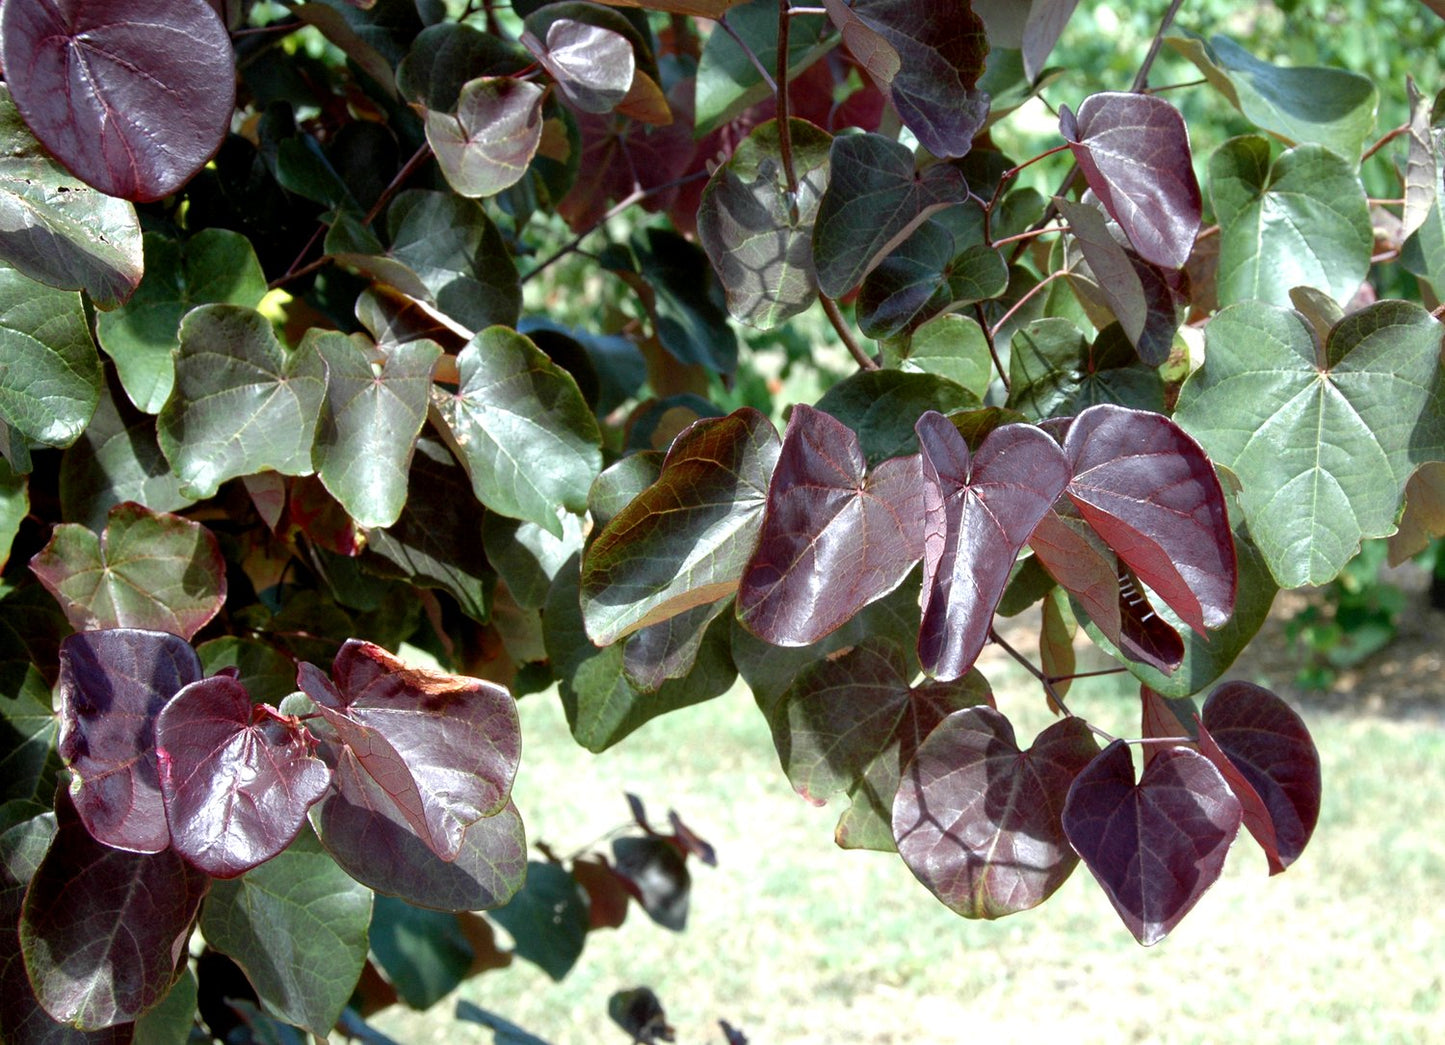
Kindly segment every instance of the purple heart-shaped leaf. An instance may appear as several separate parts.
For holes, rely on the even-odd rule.
[[[1243,805],[1245,825],[1265,851],[1272,875],[1282,872],[1303,852],[1318,819],[1321,799],[1321,773],[1318,752],[1302,718],[1273,692],[1241,680],[1220,684],[1206,700],[1199,731],[1200,750],[1217,766]]]
[[[1202,194],[1193,171],[1187,131],[1182,115],[1174,106],[1154,95],[1106,91],[1086,98],[1076,115],[1063,108],[1060,121],[1061,129],[1089,185],[1144,259],[1169,269],[1181,269],[1189,257],[1202,220]]]
[[[1084,721],[1070,716],[1046,728],[1027,752],[1020,751],[1009,719],[990,707],[975,707],[952,713],[923,741],[903,775],[893,807],[893,831],[900,855],[915,875],[949,908],[967,917],[996,918],[1039,905],[1065,881],[1078,862],[1061,826],[1061,814],[1070,784],[1100,751]]]
[[[342,646],[333,663],[334,683],[311,664],[302,664],[297,681],[360,764],[388,796],[420,839],[444,861],[458,857],[468,825],[500,812],[506,804],[519,759],[520,740],[515,702],[505,689],[482,680],[409,667],[379,646],[351,638]]]
[[[128,629],[75,633],[62,641],[59,660],[60,730],[58,750],[72,772],[71,794],[78,814],[95,839],[115,848],[150,853],[160,852],[171,843],[156,763],[154,722],[159,711],[181,688],[202,678],[201,662],[188,643],[172,634]]]
[[[162,1000],[183,970],[186,944],[210,880],[171,850],[150,854],[127,853],[93,839],[63,790],[56,801],[57,832],[28,889],[18,929],[25,963],[37,999],[53,1018],[86,1031],[130,1021]]]
[[[945,416],[929,410],[916,423],[922,456],[925,518],[923,612],[917,648],[924,670],[940,679],[957,679],[972,666],[984,644],[994,612],[1003,593],[1015,557],[1069,480],[1068,464],[1058,444],[1038,427],[1009,423],[991,431],[974,456],[956,428]]]
[[[1241,805],[1216,767],[1207,758],[1190,748],[1172,747],[1156,754],[1136,784],[1129,746],[1116,739],[1074,779],[1063,810],[1063,826],[1069,840],[1094,875],[1127,927],[1142,945],[1155,944],[1172,930],[1220,875],[1229,846],[1242,823]]]
[[[19,110],[39,140],[73,172],[101,192],[139,202],[161,199],[182,186],[211,158],[226,137],[235,103],[235,62],[226,28],[208,0],[51,0],[5,4],[0,11],[0,62]]]
[[[1167,417],[1156,413],[1101,403],[1084,411],[1071,424],[1063,445],[1073,474],[1066,492],[1083,517],[1129,568],[1198,633],[1225,624],[1233,612],[1238,581],[1236,554],[1224,496],[1217,474],[1200,446]]]
[[[849,620],[862,608],[897,587],[922,555],[923,486],[918,455],[886,460],[865,478],[866,463],[856,433],[829,415],[800,403],[792,412],[769,489],[758,545],[740,579],[737,616],[755,634],[774,645],[803,646],[816,642]]]
[[[155,728],[160,782],[174,847],[195,866],[218,878],[232,878],[280,853],[292,842],[304,821],[307,809],[325,793],[332,775],[324,763],[311,753],[312,737],[299,722],[264,705],[253,705],[245,686],[234,678],[216,676],[187,685],[159,712]]]

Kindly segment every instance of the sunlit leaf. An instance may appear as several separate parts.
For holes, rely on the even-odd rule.
[[[1334,577],[1366,538],[1391,534],[1406,482],[1420,461],[1445,458],[1440,325],[1417,305],[1386,300],[1346,317],[1320,346],[1305,319],[1289,310],[1256,304],[1228,307],[1211,321],[1206,338],[1206,363],[1182,388],[1175,421],[1198,440],[1212,459],[1236,472],[1243,486],[1240,500],[1252,536],[1282,587],[1324,583]]]
[[[371,893],[341,870],[320,847],[311,832],[304,829],[283,852],[238,878],[214,883],[202,910],[200,928],[208,943],[241,966],[267,1012],[322,1037],[331,1031],[356,984],[367,955],[367,929],[371,914]]]
[[[13,3],[0,10],[0,60],[20,113],[42,143],[79,177],[106,194],[136,201],[158,200],[180,188],[214,155],[227,134],[235,102],[235,72],[228,30],[207,0],[167,0],[162,18],[149,0],[63,0],[52,4]]]
[[[864,606],[894,589],[923,554],[923,484],[918,458],[910,456],[884,462],[865,477],[866,464],[856,435],[837,420],[802,403],[794,407],[768,490],[768,500],[757,545],[740,579],[737,616],[749,629],[771,643],[790,646],[808,646],[847,621]]]
[[[626,95],[633,82],[635,59],[631,43],[625,36],[604,27],[559,17],[548,26],[544,44],[529,32],[523,34],[522,40],[571,104],[584,112],[607,113],[616,108]]]
[[[1116,739],[1073,780],[1063,812],[1063,824],[1068,840],[1094,875],[1129,930],[1145,947],[1165,938],[1218,877],[1242,818],[1241,807],[1220,773],[1206,757],[1188,748],[1176,747],[1157,753],[1136,783],[1128,745]]]
[[[141,280],[143,270],[141,232],[133,205],[97,191],[59,165],[34,137],[20,117],[7,86],[0,86],[0,258],[34,280],[64,290],[85,290],[100,308],[110,308],[129,297]]]
[[[900,856],[918,878],[947,906],[966,917],[995,918],[1037,906],[1049,897],[1071,874],[1079,859],[1065,837],[1061,817],[1070,784],[1098,753],[1098,746],[1084,721],[1068,717],[1044,730],[1026,753],[1019,749],[1009,720],[992,708],[969,708],[952,713],[923,741],[904,772],[891,816]]]
[[[993,376],[993,365],[984,331],[974,318],[953,314],[944,314],[925,322],[911,333],[883,343],[884,359],[889,368],[896,368],[906,372],[928,373],[942,377],[962,387],[980,399],[986,393]]]
[[[173,515],[155,513],[130,501],[110,509],[105,530],[98,536],[79,524],[58,524],[48,544],[31,561],[32,571],[60,603],[73,627],[80,631],[107,628],[135,628],[168,631],[189,639],[219,611],[226,597],[225,567],[216,538],[201,524]]]
[[[491,196],[519,182],[542,141],[543,125],[541,110],[544,92],[537,84],[510,77],[485,77],[469,80],[461,89],[455,113],[427,111],[425,132],[449,185],[458,193],[470,198]]]
[[[292,351],[281,344],[269,320],[251,308],[214,304],[193,309],[182,321],[180,350],[176,360],[176,391],[158,417],[159,444],[182,482],[182,493],[198,497],[211,497],[225,480],[271,468],[286,475],[309,475],[314,430],[324,392],[324,366],[310,338]]]

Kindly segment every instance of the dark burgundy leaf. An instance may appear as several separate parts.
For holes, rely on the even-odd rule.
[[[576,858],[572,863],[572,874],[581,888],[586,892],[589,902],[589,929],[617,928],[624,924],[631,899],[630,885],[615,872],[603,855]]]
[[[350,638],[339,651],[332,666],[335,684],[310,663],[301,665],[298,683],[367,773],[377,782],[421,840],[444,861],[457,859],[467,828],[477,820],[499,813],[506,805],[518,763],[520,740],[515,702],[504,688],[476,679],[408,667],[380,646]]]
[[[975,88],[989,50],[983,21],[967,6],[948,0],[855,0],[850,8],[838,0],[828,0],[825,6],[852,54],[859,59],[879,86],[887,91],[900,118],[928,151],[942,159],[966,155],[989,113],[989,95]]]
[[[172,634],[128,629],[83,632],[69,636],[61,643],[59,688],[61,724],[58,749],[73,773],[71,791],[79,816],[96,839],[116,848],[155,854],[171,843],[156,765],[154,721],[160,710],[181,688],[202,678],[201,662],[189,644]]]
[[[918,878],[949,908],[966,917],[997,918],[1039,905],[1065,881],[1079,861],[1064,834],[1060,818],[1070,784],[1100,751],[1084,721],[1070,716],[1046,728],[1027,752],[1020,751],[1010,721],[991,707],[975,707],[951,713],[922,743],[903,775],[892,810],[893,830],[900,856]]]
[[[284,851],[300,830],[309,807],[323,795],[330,783],[330,770],[311,753],[312,738],[299,721],[263,705],[253,705],[245,686],[233,678],[217,676],[187,685],[158,714],[155,729],[160,781],[174,848],[197,867],[218,878],[232,878]]]
[[[1128,570],[1121,567],[1115,554],[1081,516],[1070,500],[1059,500],[1041,520],[1028,541],[1037,558],[1053,578],[1078,600],[1086,616],[1130,658],[1147,663],[1167,674],[1173,672],[1183,660],[1184,646],[1180,637],[1154,609]]]
[[[608,1008],[609,1015],[616,1024],[630,1036],[635,1045],[655,1045],[659,1042],[675,1042],[675,1030],[667,1022],[665,1011],[660,1000],[652,989],[644,987],[618,992],[609,997]]]
[[[1116,739],[1074,780],[1064,808],[1063,825],[1069,840],[1089,868],[1136,939],[1145,946],[1158,942],[1181,920],[1218,877],[1242,816],[1240,805],[1221,774],[1207,758],[1189,748],[1173,747],[1156,754],[1136,784],[1129,746]]]
[[[923,554],[923,486],[918,455],[886,460],[865,477],[866,463],[856,434],[831,416],[801,403],[793,409],[770,485],[758,545],[743,573],[738,592],[737,613],[743,624],[764,640],[782,646],[805,646],[822,639],[870,603],[896,588]]]
[[[1192,698],[1167,698],[1145,685],[1141,685],[1141,736],[1149,740],[1171,738],[1178,742],[1182,738],[1192,737],[1193,732],[1179,713],[1187,708],[1189,712],[1188,721],[1192,722],[1196,714]],[[1164,750],[1165,745],[1151,743],[1143,745],[1143,760],[1146,768],[1158,752]]]
[[[1188,259],[1201,222],[1202,196],[1191,163],[1188,135],[1181,113],[1159,96],[1136,93],[1106,92],[1087,97],[1075,116],[1066,106],[1061,109],[1060,127],[1088,183],[1143,258],[1166,269],[1181,269]]]
[[[616,872],[631,883],[638,901],[646,912],[656,923],[674,931],[682,931],[686,925],[689,907],[691,879],[684,856],[675,843],[665,837],[653,835],[645,837],[625,837],[614,839],[612,845]]]
[[[1068,465],[1060,446],[1039,428],[1011,423],[992,430],[974,455],[950,420],[930,410],[916,424],[922,453],[925,500],[923,615],[917,647],[925,671],[940,679],[957,679],[971,667],[981,650],[1017,554],[1069,480]]]
[[[163,999],[185,967],[187,941],[210,880],[171,850],[143,855],[112,848],[93,839],[64,791],[56,796],[57,833],[28,890],[19,928],[26,967],[39,1002],[53,1018],[89,1031],[130,1021]]]
[[[675,810],[670,809],[668,815],[670,825],[673,831],[673,840],[684,852],[695,856],[706,865],[712,867],[717,866],[716,850],[711,844],[702,838],[683,822]]]
[[[1201,750],[1220,770],[1244,807],[1244,823],[1266,853],[1272,875],[1282,872],[1302,853],[1318,821],[1321,799],[1321,771],[1318,753],[1302,718],[1273,692],[1241,680],[1218,685],[1205,702],[1199,733]]]
[[[1222,626],[1233,613],[1237,584],[1236,556],[1227,508],[1217,474],[1199,445],[1164,415],[1102,403],[1084,411],[1070,426],[1063,446],[1073,473],[1066,492],[1081,514],[1132,571],[1197,632]]]
[[[489,909],[507,902],[521,886],[526,869],[526,845],[521,818],[511,801],[497,814],[474,821],[464,829],[456,857],[445,862],[425,844],[391,798],[361,764],[351,749],[343,747],[338,752],[334,775],[336,790],[313,809],[311,815],[319,840],[336,861],[353,878],[380,893],[395,896],[426,908],[455,911]]]
[[[76,175],[104,193],[140,202],[166,197],[188,181],[218,150],[228,132],[235,103],[235,69],[227,30],[208,0],[51,0],[7,3],[0,10],[0,63],[19,110],[38,139]]]

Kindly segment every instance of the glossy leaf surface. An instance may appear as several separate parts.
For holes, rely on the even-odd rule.
[[[111,508],[101,536],[77,524],[56,525],[49,543],[31,561],[31,570],[57,599],[75,629],[136,628],[171,632],[189,639],[221,610],[226,594],[225,567],[216,538],[203,525],[175,515],[155,513],[130,501]]]
[[[865,476],[866,463],[856,435],[838,420],[801,403],[794,407],[770,484],[758,544],[743,573],[738,592],[738,618],[765,641],[788,646],[808,646],[847,621],[864,606],[896,587],[923,554],[923,483],[918,459],[911,456],[884,462]]]
[[[1208,362],[1182,389],[1175,420],[1197,439],[1214,460],[1236,472],[1244,488],[1239,498],[1252,535],[1280,585],[1322,584],[1336,575],[1364,538],[1391,533],[1404,486],[1418,461],[1440,457],[1445,430],[1441,417],[1440,326],[1417,305],[1386,300],[1342,320],[1322,346],[1299,313],[1255,304],[1224,309],[1211,323],[1207,340]]]
[[[304,822],[307,810],[330,786],[331,772],[311,751],[311,737],[300,722],[287,719],[262,706],[254,706],[244,686],[234,679],[219,675],[187,685],[160,710],[155,725],[157,764],[173,848],[196,867],[217,878],[232,878],[272,858],[290,845]]]
[[[1191,164],[1188,137],[1183,118],[1177,109],[1159,96],[1109,92],[1089,96],[1075,114],[1064,108],[1060,127],[1088,183],[1142,257],[1153,264],[1172,269],[1181,269],[1191,253],[1202,215],[1202,195]]]
[[[764,416],[749,407],[724,418],[697,422],[677,437],[669,450],[658,479],[605,525],[587,549],[581,572],[581,602],[588,635],[596,642],[609,643],[639,628],[733,592],[754,549],[762,521],[768,485],[780,451],[778,435]]]
[[[925,510],[923,616],[917,647],[925,671],[940,679],[958,678],[972,666],[983,646],[1015,557],[1069,479],[1067,461],[1056,443],[1039,429],[1010,424],[992,431],[973,455],[956,428],[944,416],[930,412],[920,417],[917,428],[922,452]]]
[[[1157,752],[1136,783],[1128,745],[1115,740],[1074,779],[1063,812],[1063,825],[1069,841],[1092,872],[1131,933],[1145,946],[1158,942],[1172,930],[1217,879],[1242,817],[1240,804],[1213,763],[1190,748],[1176,747]]]
[[[812,237],[818,207],[828,181],[828,135],[811,125],[796,119],[790,124],[791,154],[798,181],[797,195],[790,199],[783,170],[776,122],[760,125],[737,147],[729,161],[714,172],[702,197],[697,216],[699,238],[727,291],[729,312],[735,318],[766,330],[811,306],[817,294]]]
[[[1242,804],[1245,825],[1265,852],[1272,875],[1282,872],[1303,853],[1318,820],[1321,803],[1321,772],[1319,755],[1303,720],[1291,707],[1268,689],[1236,680],[1218,686],[1205,702],[1200,730],[1201,750],[1219,769]]]
[[[152,631],[115,630],[82,632],[68,637],[61,643],[59,690],[61,724],[59,750],[73,774],[70,791],[78,814],[92,835],[107,845],[142,852],[158,852],[168,847],[170,839],[156,764],[154,722],[161,708],[183,687],[202,678],[200,663],[190,645],[175,635]]]
[[[517,767],[520,740],[514,701],[504,689],[481,680],[408,667],[377,645],[353,639],[341,646],[329,679],[312,665],[302,664],[298,682],[368,775],[377,781],[424,843],[445,860],[455,859],[461,848],[463,833],[476,820],[498,813],[505,805]]]
[[[52,1017],[89,1031],[131,1021],[163,999],[181,972],[177,965],[210,880],[169,850],[146,855],[112,848],[93,839],[64,792],[57,796],[57,832],[29,887],[20,923],[20,939],[26,967],[39,1002]]]
[[[584,511],[588,487],[602,467],[597,424],[572,377],[554,363],[527,338],[503,327],[492,327],[477,334],[456,358],[461,381],[455,394],[435,388],[432,401],[446,423],[446,434],[469,472],[476,497],[489,508],[508,516],[534,522],[558,537],[563,533],[557,510]]]
[[[1303,145],[1288,150],[1271,162],[1269,142],[1257,135],[1231,139],[1218,148],[1209,160],[1209,191],[1216,218],[1221,226],[1217,280],[1220,304],[1257,300],[1288,306],[1290,289],[1302,285],[1316,287],[1340,302],[1350,299],[1369,270],[1373,239],[1364,191],[1350,162],[1320,145]]]
[[[98,192],[63,168],[35,139],[16,108],[8,86],[0,87],[0,257],[34,280],[62,290],[85,290],[100,308],[111,308],[129,297],[143,276],[141,231],[132,204]]]
[[[466,83],[461,89],[455,113],[427,112],[425,133],[449,184],[463,197],[489,197],[519,182],[541,143],[543,128],[542,111],[543,89],[535,84],[510,77],[480,77]]]
[[[563,94],[576,108],[593,113],[610,113],[623,99],[632,85],[635,68],[635,60],[631,42],[623,35],[601,26],[559,17],[548,26],[544,46],[528,34],[523,37],[540,64],[552,77]]]
[[[176,391],[159,416],[159,443],[181,480],[183,493],[201,498],[213,495],[223,481],[269,468],[287,475],[309,475],[314,430],[324,392],[324,367],[311,339],[292,351],[280,343],[269,321],[253,309],[213,303],[190,311],[182,322],[180,349],[176,359]]]
[[[828,186],[819,205],[813,232],[813,249],[819,288],[828,296],[839,297],[851,290],[876,264],[936,210],[965,201],[968,187],[958,169],[943,163],[916,172],[913,154],[904,145],[875,133],[837,137],[831,145]]]
[[[207,0],[165,0],[161,12],[149,0],[56,0],[52,4],[8,3],[0,14],[0,59],[21,114],[43,144],[83,180],[108,195],[139,201],[159,200],[182,186],[213,156],[226,135],[235,101],[235,77],[230,41],[225,26]]]
[[[1048,898],[1072,872],[1079,860],[1065,837],[1060,817],[1069,786],[1100,750],[1087,726],[1078,718],[1064,718],[1041,733],[1027,752],[1019,750],[1010,722],[993,708],[966,708],[949,716],[924,739],[904,772],[891,816],[900,856],[918,878],[949,908],[966,917],[996,918],[1036,906]]]
[[[214,883],[202,910],[200,927],[208,943],[241,966],[268,1014],[322,1036],[330,1033],[355,987],[367,954],[367,928],[371,917],[372,895],[330,860],[308,829],[302,831],[282,852],[238,878]]]

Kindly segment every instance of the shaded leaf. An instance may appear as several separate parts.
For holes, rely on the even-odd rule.
[[[965,708],[950,715],[923,741],[905,771],[893,807],[892,822],[900,856],[918,878],[949,908],[967,917],[996,918],[1036,906],[1048,898],[1072,872],[1078,861],[1065,836],[1061,816],[1070,784],[1100,751],[1088,727],[1079,718],[1066,718],[1044,729],[1027,752],[1019,751],[1009,720],[992,708]]]
[[[169,631],[189,639],[219,611],[226,597],[225,567],[217,541],[206,527],[179,516],[155,513],[133,502],[113,506],[107,515],[107,527],[99,537],[79,524],[59,524],[54,528],[50,542],[31,560],[31,569],[62,606],[73,627],[79,631],[107,628],[136,628]]]
[[[182,493],[200,498],[213,496],[223,481],[270,468],[289,476],[310,474],[314,430],[324,392],[324,371],[311,334],[296,350],[288,350],[278,340],[270,322],[255,309],[215,304],[194,308],[182,321],[180,350],[176,360],[176,391],[158,417],[159,444],[182,482]]]
[[[162,708],[155,721],[157,764],[173,848],[198,868],[217,878],[233,878],[272,858],[292,843],[304,823],[307,809],[329,789],[331,773],[324,763],[312,755],[313,738],[300,722],[284,717],[264,706],[255,706],[242,683],[219,675],[187,685]]]
[[[1181,269],[1190,255],[1201,222],[1203,198],[1191,164],[1188,136],[1182,115],[1173,105],[1158,96],[1136,93],[1105,92],[1089,96],[1074,115],[1066,106],[1061,111],[1061,129],[1088,183],[1141,256],[1150,263],[1169,269]]]
[[[482,520],[482,538],[487,557],[519,606],[539,609],[545,602],[554,577],[568,559],[581,551],[583,540],[583,517],[569,513],[562,518],[563,536],[558,538],[536,524],[516,521],[494,513],[487,513]]]
[[[210,303],[227,303],[249,307],[257,306],[266,292],[266,279],[249,241],[239,233],[220,228],[205,228],[181,243],[154,232],[144,236],[145,277],[127,302],[116,310],[98,315],[95,330],[102,347],[115,363],[118,375],[131,401],[143,412],[154,414],[162,409],[174,385],[173,353],[177,350],[182,317],[194,306]]]
[[[691,880],[684,855],[672,839],[655,835],[641,837],[624,836],[613,840],[614,871],[629,883],[642,908],[654,922],[677,933],[685,930],[690,903]]]
[[[1102,402],[1162,412],[1165,408],[1164,385],[1157,369],[1142,363],[1116,323],[1105,329],[1089,345],[1073,322],[1060,318],[1037,319],[1013,335],[1009,356],[1010,390],[1008,404],[1038,422],[1050,417],[1074,415]]]
[[[957,430],[944,416],[929,411],[916,425],[922,452],[925,515],[923,613],[917,648],[925,671],[942,680],[960,677],[972,666],[982,648],[1014,560],[1044,514],[1069,481],[1068,464],[1057,443],[1039,429],[1021,425],[1004,425],[990,433],[974,456]]]
[[[1207,362],[1182,388],[1175,420],[1219,463],[1236,472],[1243,486],[1240,501],[1252,536],[1281,587],[1324,583],[1336,575],[1364,539],[1392,533],[1405,484],[1419,461],[1442,458],[1445,436],[1440,383],[1441,327],[1418,305],[1386,300],[1346,317],[1320,346],[1303,318],[1290,310],[1260,305],[1227,307],[1211,321],[1206,339]]]
[[[1406,504],[1400,519],[1398,532],[1389,539],[1389,565],[1397,565],[1425,549],[1433,539],[1445,535],[1445,461],[1424,463],[1413,473],[1407,483],[1405,492]]]
[[[743,573],[738,590],[738,619],[758,636],[777,645],[804,646],[817,641],[850,619],[864,606],[897,587],[923,554],[923,485],[918,458],[911,456],[884,462],[865,477],[865,461],[856,435],[839,421],[802,403],[794,407],[768,490],[768,498],[757,545]]]
[[[314,346],[326,365],[327,387],[312,457],[321,481],[360,527],[386,527],[397,522],[405,502],[409,467],[418,434],[425,419],[433,368],[442,351],[430,340],[416,340],[383,352],[334,332],[318,336]]]
[[[371,913],[371,894],[334,863],[308,831],[302,831],[283,851],[235,880],[215,882],[202,910],[200,927],[208,943],[241,965],[267,1013],[323,1037],[330,1032],[355,987],[367,954],[367,928]]]
[[[623,640],[623,672],[628,683],[644,694],[657,692],[667,681],[686,677],[694,667],[711,624],[723,612],[732,608],[731,600],[719,600],[714,603],[702,605],[634,632]]]
[[[29,445],[67,447],[80,436],[96,408],[103,382],[99,359],[91,339],[80,295],[44,286],[0,262],[0,423],[9,428],[8,445],[0,444],[14,472],[30,472]]]
[[[490,916],[512,935],[517,955],[536,964],[555,981],[562,980],[575,964],[582,951],[588,929],[588,918],[585,898],[572,875],[558,865],[533,861],[528,863],[525,886],[507,905],[492,911]]]
[[[455,394],[433,388],[433,404],[445,423],[444,433],[470,474],[475,495],[488,508],[508,516],[534,522],[559,538],[563,533],[558,508],[579,513],[586,509],[587,490],[601,468],[600,437],[597,423],[570,374],[558,367],[527,338],[501,326],[479,332],[457,356],[460,383]]]
[[[378,895],[372,915],[369,936],[371,953],[376,963],[395,987],[402,1001],[413,1009],[429,1008],[459,985],[469,972],[474,960],[474,952],[453,914],[414,907],[404,901]]]
[[[0,58],[18,109],[39,140],[73,172],[103,193],[137,201],[159,200],[182,186],[215,154],[227,134],[235,102],[233,55],[226,27],[207,0],[171,0],[164,18],[155,17],[153,5],[145,0],[68,0],[53,4],[8,4],[0,12]]]
[[[1216,282],[1221,305],[1256,300],[1288,306],[1290,289],[1300,285],[1314,286],[1342,303],[1353,295],[1368,272],[1374,242],[1364,191],[1351,163],[1322,146],[1309,144],[1289,149],[1271,163],[1269,143],[1263,137],[1252,135],[1227,140],[1209,160],[1209,190],[1214,213],[1222,229]]]
[[[945,207],[962,203],[967,197],[967,186],[958,168],[941,163],[916,172],[914,156],[905,145],[875,133],[835,137],[830,150],[829,181],[818,208],[813,233],[813,249],[819,289],[830,297],[841,297],[859,283],[881,259],[904,241],[930,214]]]
[[[63,168],[35,139],[17,111],[8,86],[0,86],[0,258],[34,280],[64,290],[85,290],[100,309],[111,308],[128,298],[141,280],[143,269],[141,233],[133,205],[97,191]]]
[[[1266,854],[1272,875],[1283,871],[1301,855],[1318,821],[1321,799],[1321,772],[1318,752],[1302,719],[1289,705],[1267,689],[1240,680],[1218,685],[1205,702],[1199,734],[1201,752],[1216,765],[1243,806],[1244,823]]]
[[[27,891],[19,932],[27,971],[39,1002],[53,1018],[90,1031],[130,1021],[163,999],[183,970],[186,942],[210,880],[189,866],[172,850],[143,855],[109,847],[91,837],[65,792],[60,792],[56,804],[57,832]]]
[[[408,99],[433,111],[447,112],[456,110],[462,88],[468,81],[487,76],[510,76],[520,72],[532,63],[530,55],[516,42],[484,32],[468,24],[444,21],[427,27],[414,39],[406,56],[396,67],[397,90]]]
[[[1439,130],[1431,124],[1432,100],[1421,93],[1412,77],[1407,76],[1406,82],[1410,111],[1407,159],[1404,174],[1404,201],[1401,219],[1401,235],[1408,238],[1422,226],[1441,195],[1440,180],[1441,137]]]
[[[38,670],[27,662],[24,668],[23,680],[18,689],[6,688],[4,697],[0,697],[0,804],[21,801],[33,801],[48,804],[54,793],[60,761],[55,748],[58,731],[57,717],[51,706],[50,688]]]
[[[891,458],[911,455],[920,449],[913,422],[926,410],[948,413],[975,408],[981,405],[977,395],[950,380],[931,373],[911,373],[891,370],[859,371],[834,385],[816,402],[816,408],[838,419],[858,433],[861,447],[870,466]]]
[[[581,605],[589,637],[604,645],[645,626],[733,592],[753,551],[762,520],[768,484],[779,455],[780,443],[772,425],[758,411],[745,407],[725,418],[696,421],[672,443],[658,479],[603,527],[586,550],[581,575]]]
[[[409,667],[376,645],[350,638],[337,654],[330,680],[311,664],[302,664],[297,681],[364,770],[381,785],[417,836],[443,860],[455,860],[461,849],[464,831],[477,820],[500,812],[506,805],[518,763],[520,741],[514,700],[503,688],[478,679]]]
[[[864,277],[857,300],[859,328],[867,335],[878,339],[893,337],[943,312],[1003,294],[1008,281],[1007,265],[1000,253],[982,241],[982,223],[948,222],[940,219],[957,214],[968,214],[968,209],[953,209],[926,221]]]
[[[510,77],[482,76],[467,82],[460,90],[455,113],[428,111],[426,115],[426,135],[449,185],[462,196],[474,198],[495,195],[522,179],[543,138],[542,102],[545,93],[539,85]]]
[[[84,632],[69,636],[61,643],[58,690],[60,713],[59,751],[72,773],[70,791],[76,810],[91,834],[106,845],[142,852],[158,852],[168,847],[170,839],[156,764],[154,720],[163,706],[183,687],[201,678],[201,666],[192,648],[176,635],[159,632],[125,629]]]
[[[4,460],[0,458],[0,570],[7,563],[15,539],[30,510],[29,486],[27,477],[16,473]]]
[[[1216,35],[1207,42],[1191,34],[1167,38],[1169,44],[1200,68],[1211,83],[1256,126],[1290,143],[1319,143],[1356,167],[1366,139],[1374,126],[1378,92],[1369,77],[1337,68],[1273,65],[1256,58],[1227,37]]]
[[[879,86],[886,90],[900,118],[929,152],[943,159],[965,155],[988,115],[989,96],[975,87],[983,71],[989,48],[983,22],[972,9],[941,0],[857,0],[848,8],[839,0],[827,0],[825,6],[851,52],[861,60]]]
[[[828,134],[802,120],[790,121],[791,153],[799,187],[795,196],[789,193],[783,172],[777,123],[772,120],[754,129],[727,161],[715,170],[703,194],[697,216],[698,236],[728,294],[728,309],[734,318],[766,330],[813,305],[817,290],[812,243],[813,225],[828,178]]]
[[[221,636],[199,644],[196,649],[206,676],[216,675],[226,668],[234,671],[236,680],[244,686],[253,703],[262,702],[278,705],[296,689],[296,663],[273,646],[256,639],[237,636]]]
[[[1135,938],[1145,946],[1156,943],[1171,931],[1219,876],[1230,845],[1242,821],[1241,807],[1218,770],[1203,756],[1188,748],[1174,747],[1157,753],[1136,783],[1128,745],[1116,739],[1073,780],[1063,812],[1063,825],[1069,841],[1084,861]]]
[[[629,243],[637,264],[635,275],[623,268],[617,273],[637,289],[646,288],[643,296],[654,319],[657,337],[665,349],[683,364],[699,364],[711,370],[730,375],[737,367],[737,337],[728,323],[721,284],[702,249],[677,233],[663,228],[650,228],[633,236]]]
[[[695,91],[695,126],[697,135],[707,134],[748,108],[771,97],[772,91],[759,73],[752,56],[771,74],[777,67],[778,12],[772,0],[750,0],[729,8],[726,22],[747,47],[746,51],[726,30],[709,33],[699,55]],[[788,80],[791,86],[800,74],[825,54],[837,41],[828,34],[829,20],[818,14],[794,14],[790,19],[788,38]]]

